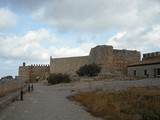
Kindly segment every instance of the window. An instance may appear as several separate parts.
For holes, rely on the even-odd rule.
[[[144,75],[147,75],[147,70],[144,70]]]
[[[157,75],[160,75],[160,68],[157,68]]]
[[[160,78],[160,68],[157,68],[157,78]]]
[[[154,78],[156,78],[157,72],[156,74],[157,70],[155,67],[154,72]]]
[[[134,76],[136,76],[136,70],[134,70]]]

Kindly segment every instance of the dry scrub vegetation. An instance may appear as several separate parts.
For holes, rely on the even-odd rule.
[[[117,91],[113,91],[105,90],[107,91],[102,90],[98,90],[90,92],[83,93],[79,93],[74,96],[73,99],[79,102],[86,107],[86,109],[94,115],[94,116],[101,117],[107,120],[160,120],[160,87],[145,87],[143,88],[130,88],[125,90]]]

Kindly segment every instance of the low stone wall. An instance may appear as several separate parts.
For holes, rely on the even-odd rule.
[[[24,87],[25,83],[24,80],[16,79],[0,79],[0,97],[4,96],[9,93],[13,92]]]

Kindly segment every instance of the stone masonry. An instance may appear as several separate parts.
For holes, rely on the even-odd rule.
[[[94,63],[99,64],[102,68],[101,74],[104,75],[109,75],[122,74],[126,74],[127,70],[127,65],[140,61],[140,52],[135,50],[117,50],[112,48],[114,47],[111,46],[103,45],[101,46],[96,46],[96,47],[91,49],[89,56],[76,57],[60,58],[50,58],[50,73],[66,73],[72,75],[70,76],[75,76],[76,74],[76,72],[79,68],[80,67],[86,64]]]
[[[136,63],[130,64],[128,67],[128,75],[133,76],[143,77],[146,78],[144,77],[153,78],[160,78],[160,52],[153,52],[151,53],[147,53],[143,54],[143,56],[142,61],[140,61]]]
[[[86,64],[95,63],[101,66],[102,69],[100,74],[103,75],[123,75],[127,73],[127,66],[132,63],[135,63],[140,61],[140,52],[131,50],[117,50],[112,48],[114,47],[111,46],[104,45],[100,46],[97,46],[91,49],[90,54],[87,56],[72,57],[64,58],[50,58],[50,66],[48,65],[30,65],[26,66],[24,62],[22,67],[21,65],[19,68],[19,76],[23,78],[25,81],[34,82],[38,80],[45,80],[46,77],[51,73],[65,73],[71,75],[72,77],[77,75],[76,72],[80,67]]]
[[[14,79],[15,78],[10,78],[0,79],[0,97],[5,95],[11,92],[13,92],[19,89],[24,87],[25,83],[23,79],[24,78],[17,77]]]
[[[46,79],[45,78],[49,75],[50,66],[48,65],[32,65],[26,66],[24,62],[22,67],[21,65],[19,68],[19,76],[21,77],[26,81],[33,82],[35,82],[39,80],[41,81]]]

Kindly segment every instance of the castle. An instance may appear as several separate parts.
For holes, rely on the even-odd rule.
[[[50,65],[44,65],[46,66],[40,65],[36,65],[26,66],[25,63],[21,66],[19,68],[19,76],[23,77],[24,79],[28,81],[33,82],[39,79],[42,80],[44,80],[47,75],[51,73],[65,73],[70,75],[71,76],[76,76],[76,71],[82,66],[86,64],[95,63],[101,66],[102,69],[100,74],[103,75],[112,75],[123,74],[127,74],[127,66],[132,63],[139,62],[140,60],[140,52],[135,50],[124,50],[126,49],[121,50],[113,49],[113,47],[111,46],[103,45],[101,46],[97,46],[91,49],[90,54],[87,56],[72,57],[62,58],[54,58],[50,57]]]
[[[44,80],[49,73],[50,67],[49,65],[34,65],[36,64],[27,66],[26,65],[24,62],[22,67],[21,65],[19,68],[19,75],[22,79],[23,77],[23,80],[33,82],[40,80]]]

